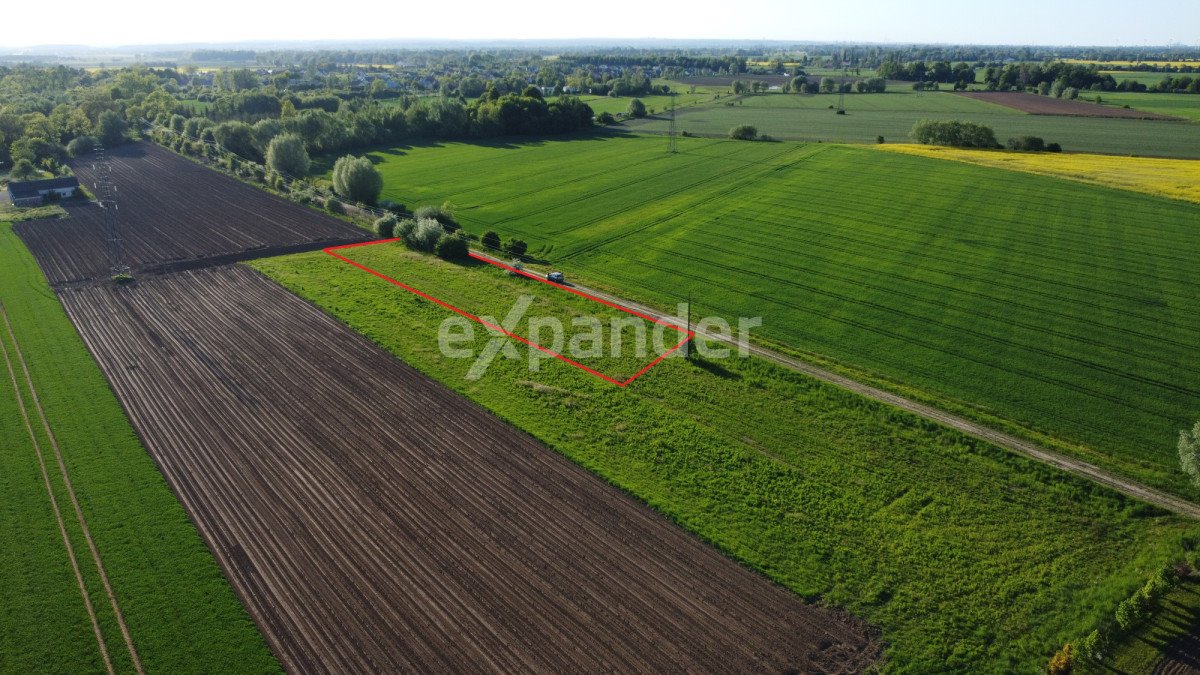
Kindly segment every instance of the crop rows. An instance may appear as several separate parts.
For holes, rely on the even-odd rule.
[[[669,307],[690,293],[698,310],[728,317],[764,316],[760,335],[920,389],[981,415],[1006,420],[1078,445],[1086,457],[1168,489],[1187,491],[1175,470],[1173,442],[1176,431],[1189,425],[1200,396],[1200,371],[1190,357],[1200,345],[1196,286],[1188,252],[1199,246],[1194,206],[1058,180],[906,156],[878,157],[868,151],[832,146],[795,146],[684,139],[679,156],[665,156],[658,140],[576,141],[579,151],[571,154],[565,144],[522,151],[562,182],[580,179],[566,191],[528,192],[522,173],[475,176],[446,167],[436,180],[419,183],[430,201],[453,200],[471,231],[494,230],[529,241],[535,253],[585,280]],[[401,163],[384,164],[389,190],[406,190],[436,162],[436,154],[414,152]],[[489,160],[500,152],[454,146],[463,159]],[[610,160],[612,143],[628,145],[628,156],[617,164]],[[602,147],[605,155],[592,162],[581,159]]]
[[[811,606],[743,569],[567,460],[382,351],[335,320],[246,268],[222,267],[155,278],[127,287],[96,286],[62,290],[63,302],[124,403],[145,442],[209,542],[286,668],[295,670],[500,669],[542,670],[743,669],[857,670],[873,659],[878,647],[855,619]]]
[[[138,271],[207,258],[234,256],[250,251],[262,254],[274,249],[300,250],[365,238],[361,230],[336,219],[279,198],[201,166],[150,143],[138,143],[111,151],[112,179],[117,188],[115,219],[123,243],[125,264]],[[111,266],[108,219],[104,209],[92,203],[68,206],[70,217],[62,220],[25,222],[14,228],[35,256],[52,284],[107,277]],[[92,190],[98,175],[94,156],[74,160],[73,167],[85,187]]]

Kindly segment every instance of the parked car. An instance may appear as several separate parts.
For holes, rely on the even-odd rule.
[[[563,273],[558,271],[554,271],[547,274],[547,280],[554,283],[563,284],[565,283],[565,277]]]

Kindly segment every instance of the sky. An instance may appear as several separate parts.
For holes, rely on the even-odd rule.
[[[614,38],[727,39],[850,42],[1157,46],[1174,42],[1200,46],[1200,3],[1195,0],[1164,0],[1142,7],[1127,0],[1012,0],[984,3],[973,0],[912,0],[796,1],[776,0],[607,3],[536,0],[455,0],[441,1],[381,0],[264,2],[260,0],[206,0],[198,2],[62,0],[46,5],[28,0],[12,0],[0,14],[0,44],[8,48],[52,44],[78,44],[98,46],[288,40],[418,39],[457,39],[461,40]]]

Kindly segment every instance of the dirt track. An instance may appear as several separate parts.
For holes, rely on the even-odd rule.
[[[629,497],[382,351],[335,320],[248,269],[236,266],[184,272],[123,287],[109,285],[61,290],[64,304],[119,395],[151,453],[197,523],[284,666],[293,671],[495,670],[612,671],[861,671],[878,657],[880,643],[868,627],[844,613],[814,607],[730,561]]]
[[[774,362],[787,368],[892,406],[984,440],[1011,451],[1106,486],[1117,491],[1183,516],[1200,520],[1200,504],[1164,492],[1106,470],[1088,462],[1045,448],[1034,443],[938,408],[878,388],[758,345],[752,344],[748,347],[751,354]],[[578,288],[592,295],[640,312],[678,326],[682,325],[676,316],[596,289],[579,286]],[[731,341],[729,338],[699,330],[694,326],[690,327],[709,340]]]
[[[135,271],[248,252],[266,254],[274,247],[315,248],[330,244],[366,240],[365,232],[345,222],[279,198],[190,161],[153,144],[144,142],[117,148],[110,154],[113,180],[117,187],[117,218],[126,253],[125,262]],[[94,204],[66,202],[70,218],[18,223],[13,229],[28,246],[52,285],[108,277],[111,270],[105,211]],[[90,157],[71,162],[82,184],[90,189],[97,177]]]

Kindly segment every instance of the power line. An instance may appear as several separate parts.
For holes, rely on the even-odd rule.
[[[113,277],[129,274],[130,269],[125,260],[123,243],[118,220],[118,205],[116,199],[117,188],[113,179],[111,161],[103,145],[96,145],[93,172],[94,178],[93,187],[98,205],[103,211],[108,253],[111,273]]]

